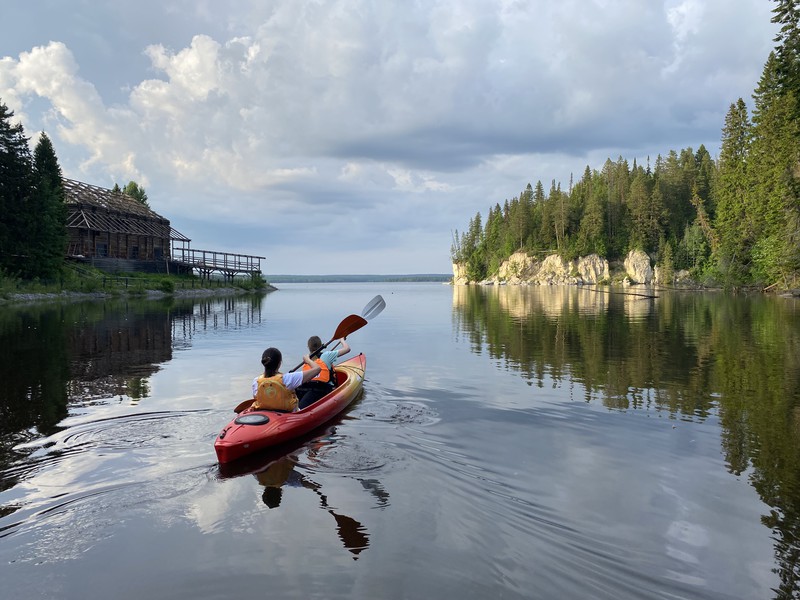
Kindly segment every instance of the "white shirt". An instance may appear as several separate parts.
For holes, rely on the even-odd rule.
[[[303,371],[296,371],[294,372],[286,373],[282,375],[282,384],[289,390],[294,390],[302,384],[303,378]],[[255,399],[258,389],[258,376],[252,381],[252,394]]]

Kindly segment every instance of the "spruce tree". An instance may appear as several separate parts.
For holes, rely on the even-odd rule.
[[[605,235],[609,254],[615,256],[622,254],[628,242],[629,234],[629,217],[627,205],[632,174],[627,161],[620,156],[615,164],[608,162],[609,168],[602,173],[607,177],[604,181],[599,178],[595,178],[595,186],[605,185],[607,189],[607,208],[606,212],[607,226]]]
[[[747,210],[749,187],[747,164],[752,138],[752,128],[744,101],[740,98],[736,103],[731,105],[727,114],[722,134],[722,143],[720,152],[715,227],[719,238],[718,255],[715,257],[723,275],[732,283],[742,282],[749,268],[750,258],[750,250],[754,241],[755,232]]]
[[[748,166],[748,173],[753,192],[748,208],[759,234],[753,249],[754,273],[760,281],[769,284],[785,279],[791,269],[787,264],[788,256],[793,253],[791,232],[787,230],[787,224],[795,220],[791,217],[798,214],[798,181],[795,171],[800,161],[800,124],[794,113],[794,93],[781,90],[776,57],[772,53],[766,63],[758,86],[754,94],[755,106],[753,113],[753,141]]]
[[[134,198],[138,201],[145,206],[149,208],[148,198],[146,193],[144,187],[140,187],[137,183],[133,181],[129,181],[129,182],[122,191],[126,194]]]
[[[541,202],[537,201],[537,205],[541,207],[541,218],[539,226],[538,238],[540,242],[540,248],[544,251],[552,251],[556,245],[556,240],[554,222],[554,216],[555,212],[554,205],[555,198],[544,195],[541,181],[538,181],[534,197],[539,197],[539,192],[542,191]]]
[[[10,274],[18,274],[21,269],[21,262],[28,253],[28,233],[29,225],[28,202],[31,189],[32,163],[28,140],[20,123],[12,124],[13,112],[0,101],[0,269]]]
[[[594,177],[590,176],[587,182],[588,188],[584,211],[580,222],[578,236],[578,244],[576,250],[577,255],[586,255],[594,253],[605,257],[607,252],[606,231],[606,214],[608,186],[603,184],[600,176]],[[587,173],[584,173],[584,182]]]
[[[568,200],[555,180],[552,180],[549,196],[549,202],[553,208],[553,227],[557,250],[560,254],[565,251],[567,242],[566,238],[567,234],[568,218]]]
[[[36,215],[35,225],[31,232],[30,259],[27,265],[27,274],[31,277],[41,277],[48,278],[57,275],[64,261],[67,240],[65,194],[61,170],[52,143],[46,134],[42,134],[34,151],[34,169],[33,173],[34,187],[31,199],[31,209]]]
[[[713,193],[716,180],[717,171],[717,167],[705,146],[701,144],[695,155],[695,162],[697,166],[697,175],[695,180],[696,192],[697,196],[702,200],[704,208],[712,219],[715,212],[714,198]]]
[[[773,10],[772,22],[780,25],[780,30],[774,39],[776,43],[776,72],[784,93],[792,93],[795,101],[794,108],[795,116],[800,117],[800,0],[775,0],[777,5]]]
[[[648,232],[648,217],[651,191],[650,190],[650,176],[640,167],[632,180],[628,197],[628,203],[631,219],[629,249],[639,249],[643,250],[647,248]]]
[[[676,150],[670,150],[665,161],[656,169],[664,206],[668,216],[666,223],[667,227],[665,232],[667,239],[680,239],[687,225],[694,220],[694,212],[689,200],[690,196],[689,191],[693,182],[694,172],[694,156],[690,148],[681,152],[680,159]]]

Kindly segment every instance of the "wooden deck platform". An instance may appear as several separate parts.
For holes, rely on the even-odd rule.
[[[219,273],[227,280],[231,280],[237,275],[261,275],[261,261],[266,257],[179,247],[173,246],[170,259],[172,263],[196,272],[202,279],[209,279],[213,273]]]

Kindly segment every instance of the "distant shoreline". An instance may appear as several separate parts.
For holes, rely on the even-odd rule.
[[[283,283],[345,283],[378,282],[448,282],[452,280],[452,274],[414,274],[392,275],[279,275],[273,275],[265,274],[264,277],[270,284]]]

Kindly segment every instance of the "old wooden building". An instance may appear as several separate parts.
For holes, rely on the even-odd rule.
[[[190,248],[190,239],[171,227],[170,221],[132,197],[120,192],[65,178],[64,185],[66,198],[68,239],[67,258],[84,261],[102,270],[113,272],[128,272],[139,271],[175,273],[193,273],[203,278],[211,278],[214,274],[230,281],[239,276],[261,275],[261,261],[265,257]]]
[[[162,270],[157,266],[170,260],[173,243],[188,245],[191,240],[172,228],[169,221],[132,197],[119,192],[69,179],[63,179],[66,194],[68,241],[67,256],[75,258],[93,259],[92,262],[101,262],[105,259],[115,259],[119,261],[128,261],[126,270]],[[149,263],[153,268],[145,268]]]

